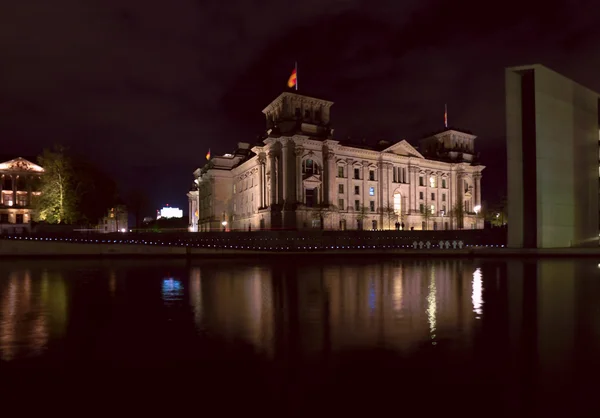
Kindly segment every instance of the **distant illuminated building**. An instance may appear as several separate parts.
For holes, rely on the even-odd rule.
[[[161,209],[157,212],[157,219],[166,218],[164,219],[175,218],[182,218],[183,216],[183,211],[180,209],[166,206]]]
[[[118,205],[108,210],[107,215],[102,218],[100,222],[99,228],[100,232],[107,233],[124,232],[128,232],[128,215],[127,208],[123,205]]]
[[[32,217],[35,215],[34,202],[36,197],[40,195],[40,179],[44,172],[43,168],[21,157],[0,163],[0,232],[12,233],[13,232],[19,233],[26,229],[30,229]]]

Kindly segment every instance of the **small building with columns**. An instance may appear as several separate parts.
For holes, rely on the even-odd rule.
[[[0,163],[0,226],[1,232],[18,232],[24,230],[29,230],[33,214],[33,202],[36,196],[40,194],[39,187],[41,175],[43,175],[44,169],[22,157],[19,157]]]
[[[375,147],[334,140],[330,120],[332,102],[287,92],[282,94],[264,109],[267,131],[262,142],[253,146],[247,143],[239,143],[236,152],[214,157],[204,166],[194,172],[195,181],[188,194],[190,231],[278,229],[394,229],[400,225],[407,229],[481,229],[485,223],[479,215],[481,208],[481,173],[485,167],[480,165],[474,148],[475,136],[458,130],[448,129],[428,136],[420,141],[419,151],[405,140],[393,143],[382,141]]]

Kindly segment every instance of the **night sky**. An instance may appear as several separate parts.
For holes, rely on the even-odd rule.
[[[336,139],[359,138],[415,141],[427,133],[443,128],[444,103],[448,103],[449,125],[477,134],[476,146],[487,168],[482,179],[484,200],[493,200],[505,190],[504,67],[540,63],[600,92],[600,15],[594,1],[545,1],[540,9],[532,2],[507,0],[502,2],[405,0],[365,1],[339,0],[248,0],[211,1],[191,0],[31,0],[4,2],[0,5],[0,132],[2,154],[35,155],[55,143],[63,143],[76,152],[84,152],[114,176],[124,193],[137,186],[146,189],[154,209],[167,203],[187,209],[186,193],[193,179],[192,172],[204,163],[208,147],[214,155],[232,151],[237,142],[254,142],[264,129],[263,108],[284,90],[295,60],[299,66],[299,93],[334,101],[332,120]]]

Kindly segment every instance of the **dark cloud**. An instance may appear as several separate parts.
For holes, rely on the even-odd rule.
[[[238,141],[253,141],[263,128],[262,108],[282,91],[295,60],[300,64],[300,92],[336,101],[333,112],[336,135],[411,140],[442,126],[444,102],[448,104],[451,125],[468,129],[480,136],[478,146],[489,168],[484,177],[484,193],[490,198],[502,188],[504,140],[504,70],[505,66],[541,62],[595,90],[600,90],[599,19],[593,2],[550,0],[540,4],[511,0],[495,4],[477,1],[416,1],[305,0],[299,3],[273,0],[234,1],[178,0],[169,3],[152,0],[31,0],[27,2],[4,2],[0,7],[0,129],[4,151],[33,155],[54,142],[63,142],[93,158],[119,177],[124,189],[139,184],[152,191],[154,204],[170,202],[184,206],[184,195],[194,169],[201,164],[209,147],[216,153],[229,151]]]

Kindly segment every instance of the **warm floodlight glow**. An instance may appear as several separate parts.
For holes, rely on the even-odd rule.
[[[482,276],[481,269],[477,268],[473,273],[472,290],[472,297],[473,311],[478,315],[482,315],[483,297]]]
[[[160,210],[159,217],[158,215],[157,219],[164,218],[181,218],[183,217],[183,213],[181,209],[169,207],[165,207]]]
[[[226,226],[227,225],[227,221],[222,221],[221,225],[222,223],[222,226]]]
[[[474,208],[475,213],[479,213],[481,211],[481,207],[480,205],[476,205]]]

